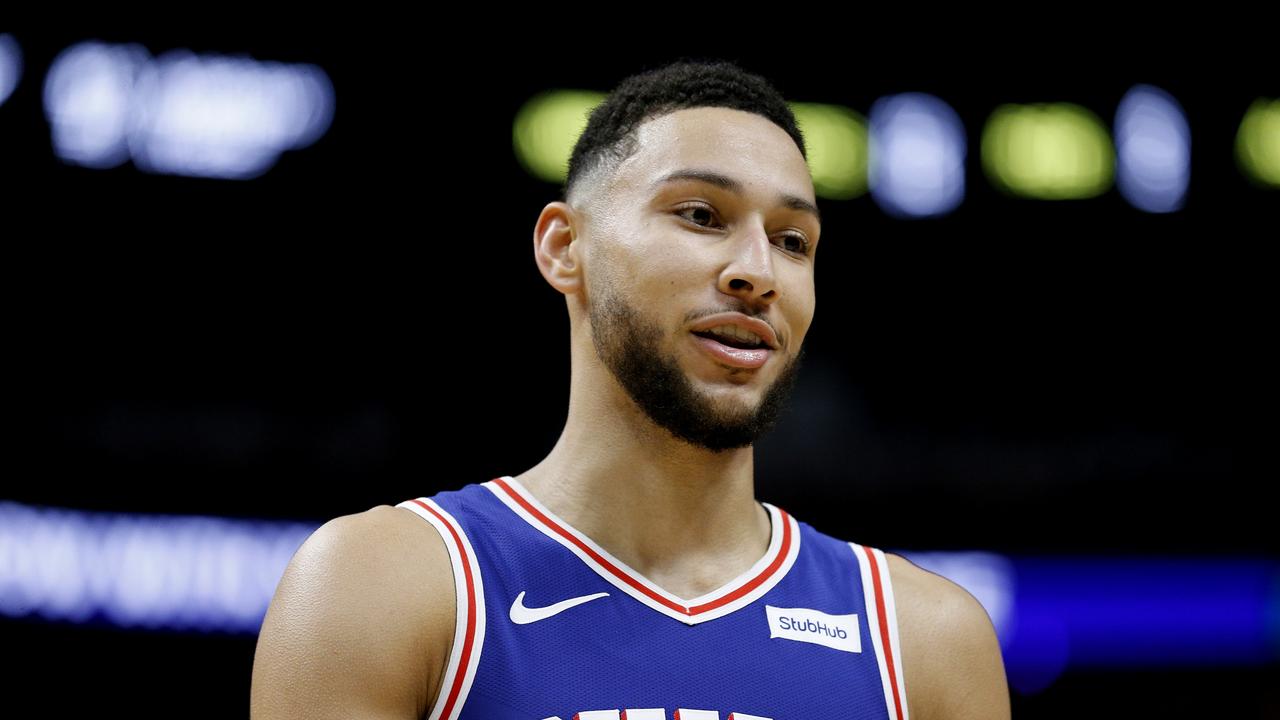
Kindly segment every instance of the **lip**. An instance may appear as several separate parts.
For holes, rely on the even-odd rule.
[[[692,339],[702,347],[704,351],[717,361],[723,364],[740,368],[755,369],[763,366],[774,351],[770,348],[742,349],[728,346],[711,339],[691,334]]]
[[[733,325],[758,335],[771,351],[779,349],[779,343],[773,330],[767,323],[736,312],[727,312],[713,315],[704,318],[691,328],[691,332],[698,332],[722,325]]]

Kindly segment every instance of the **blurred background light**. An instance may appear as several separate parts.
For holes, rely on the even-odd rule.
[[[10,34],[0,32],[0,105],[4,104],[16,87],[21,77],[23,67],[21,50],[15,38]]]
[[[48,620],[106,623],[127,628],[179,630],[211,630],[256,634],[270,599],[291,556],[318,524],[272,521],[236,520],[213,517],[92,513],[0,502],[0,613],[18,618],[33,614]]]
[[[1131,89],[1122,100],[1116,112],[1115,133],[1118,190],[1134,207],[1151,213],[1166,213],[1182,209],[1190,180],[1191,165],[1190,132],[1183,108],[1172,96],[1160,89],[1149,85],[1138,85]]]
[[[204,56],[178,49],[153,59],[141,46],[85,42],[67,49],[54,60],[45,83],[45,108],[56,154],[67,162],[97,168],[116,167],[131,158],[140,170],[155,173],[242,180],[258,177],[274,165],[282,152],[303,148],[317,141],[328,129],[334,113],[334,89],[325,72],[315,65],[263,62],[244,57]]]
[[[536,96],[527,101],[516,114],[513,127],[513,143],[516,156],[527,172],[547,182],[563,183],[567,176],[568,165],[574,144],[585,127],[591,110],[605,98],[603,93],[578,90],[550,90]]]
[[[1241,122],[1236,139],[1236,152],[1237,160],[1246,175],[1256,182],[1265,186],[1280,187],[1280,99],[1259,98],[1250,105]]]
[[[1072,103],[1043,103],[1027,105],[1001,105],[990,116],[983,131],[981,152],[984,171],[995,186],[1011,194],[1029,198],[1051,200],[1084,199],[1100,195],[1110,187],[1114,172],[1114,152],[1105,126],[1093,112]]]
[[[945,102],[934,96],[921,93],[906,93],[879,99],[871,109],[870,176],[872,197],[880,207],[892,216],[903,218],[931,217],[949,213],[961,204],[965,195],[965,164],[967,149],[964,127],[957,113]]]
[[[150,59],[147,51],[139,45],[111,45],[95,42],[84,42],[66,49],[55,58],[46,77],[44,88],[44,110],[50,126],[54,153],[66,162],[99,169],[119,166],[128,160],[127,137],[132,109],[134,83],[139,70]]]
[[[806,144],[806,154],[816,194],[820,197],[838,200],[855,198],[865,193],[867,188],[868,137],[866,119],[851,109],[837,105],[814,103],[789,103]]]

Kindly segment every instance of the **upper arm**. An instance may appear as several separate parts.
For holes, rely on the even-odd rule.
[[[334,518],[311,535],[290,560],[268,608],[259,635],[253,665],[250,709],[253,720],[284,718],[420,718],[430,706],[443,672],[453,630],[454,603],[451,568],[445,547],[434,529],[405,511],[383,505],[362,513]]]
[[[1006,676],[999,643],[992,623],[985,609],[971,594],[950,580],[921,569],[900,556],[886,553],[893,585],[903,657],[904,687],[912,720],[971,720],[1007,719],[1011,714]]]

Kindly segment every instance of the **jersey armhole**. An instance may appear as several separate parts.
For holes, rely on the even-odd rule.
[[[485,634],[485,613],[483,585],[476,555],[462,527],[453,516],[432,499],[423,497],[402,502],[395,506],[405,508],[420,516],[436,529],[448,550],[453,576],[456,603],[455,630],[451,651],[444,674],[440,692],[427,718],[431,720],[456,720],[467,698],[477,669]]]
[[[881,550],[849,542],[857,561],[860,573],[868,631],[875,651],[890,720],[909,720],[903,676],[898,628],[898,620],[887,559]]]

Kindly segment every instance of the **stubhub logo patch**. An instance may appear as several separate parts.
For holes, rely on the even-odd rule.
[[[858,630],[858,614],[832,615],[811,609],[799,608],[782,608],[766,605],[765,609],[767,614],[771,638],[780,638],[821,645],[841,651],[857,653],[861,653],[861,642]]]

